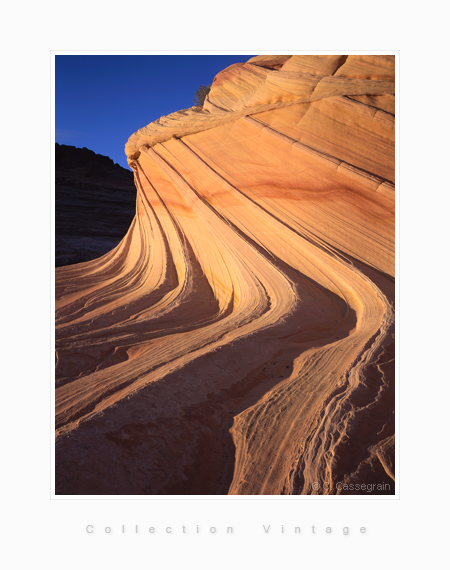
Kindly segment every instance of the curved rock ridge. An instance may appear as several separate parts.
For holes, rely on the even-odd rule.
[[[219,72],[202,109],[193,108],[164,117],[133,134],[125,147],[137,187],[136,215],[123,241],[109,253],[91,262],[56,269],[56,493],[91,495],[278,495],[393,494],[395,490],[394,431],[395,103],[394,58],[390,56],[259,56]]]
[[[393,96],[395,88],[395,71],[394,56],[259,56],[251,59],[247,62],[234,64],[218,74],[214,80],[209,93],[202,108],[196,107],[182,110],[163,117],[139,130],[130,137],[125,147],[130,165],[138,156],[141,150],[166,141],[173,137],[177,138],[212,128],[236,120],[242,116],[298,103],[305,103],[338,96]]]

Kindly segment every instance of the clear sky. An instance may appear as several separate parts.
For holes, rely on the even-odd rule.
[[[254,55],[55,55],[55,142],[78,147],[86,147],[94,152],[108,156],[114,161],[127,168],[124,146],[131,134],[162,116],[192,106],[195,93],[200,85],[210,85],[217,73],[232,64],[250,59]]]

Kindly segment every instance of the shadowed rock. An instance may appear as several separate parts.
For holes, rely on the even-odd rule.
[[[127,232],[135,213],[136,190],[133,179],[133,173],[115,163],[108,157],[97,154],[89,149],[56,144],[55,149],[55,266],[68,265],[92,260],[108,252],[118,244]]]

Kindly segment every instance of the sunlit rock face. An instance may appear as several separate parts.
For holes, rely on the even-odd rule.
[[[56,494],[184,494],[189,495],[390,494],[394,492],[394,61],[394,56],[259,56],[223,70],[215,79],[203,108],[182,110],[145,127],[130,137],[126,150],[137,188],[136,215],[125,237],[117,247],[96,261],[56,270]]]

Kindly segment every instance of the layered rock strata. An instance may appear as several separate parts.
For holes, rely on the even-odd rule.
[[[132,135],[125,147],[137,189],[136,214],[126,236],[116,248],[99,259],[77,266],[59,268],[56,273],[56,493],[61,494],[209,494],[256,495],[369,493],[394,493],[394,261],[395,181],[394,58],[390,56],[335,56],[259,56],[218,73],[203,107],[184,110],[160,119]]]

